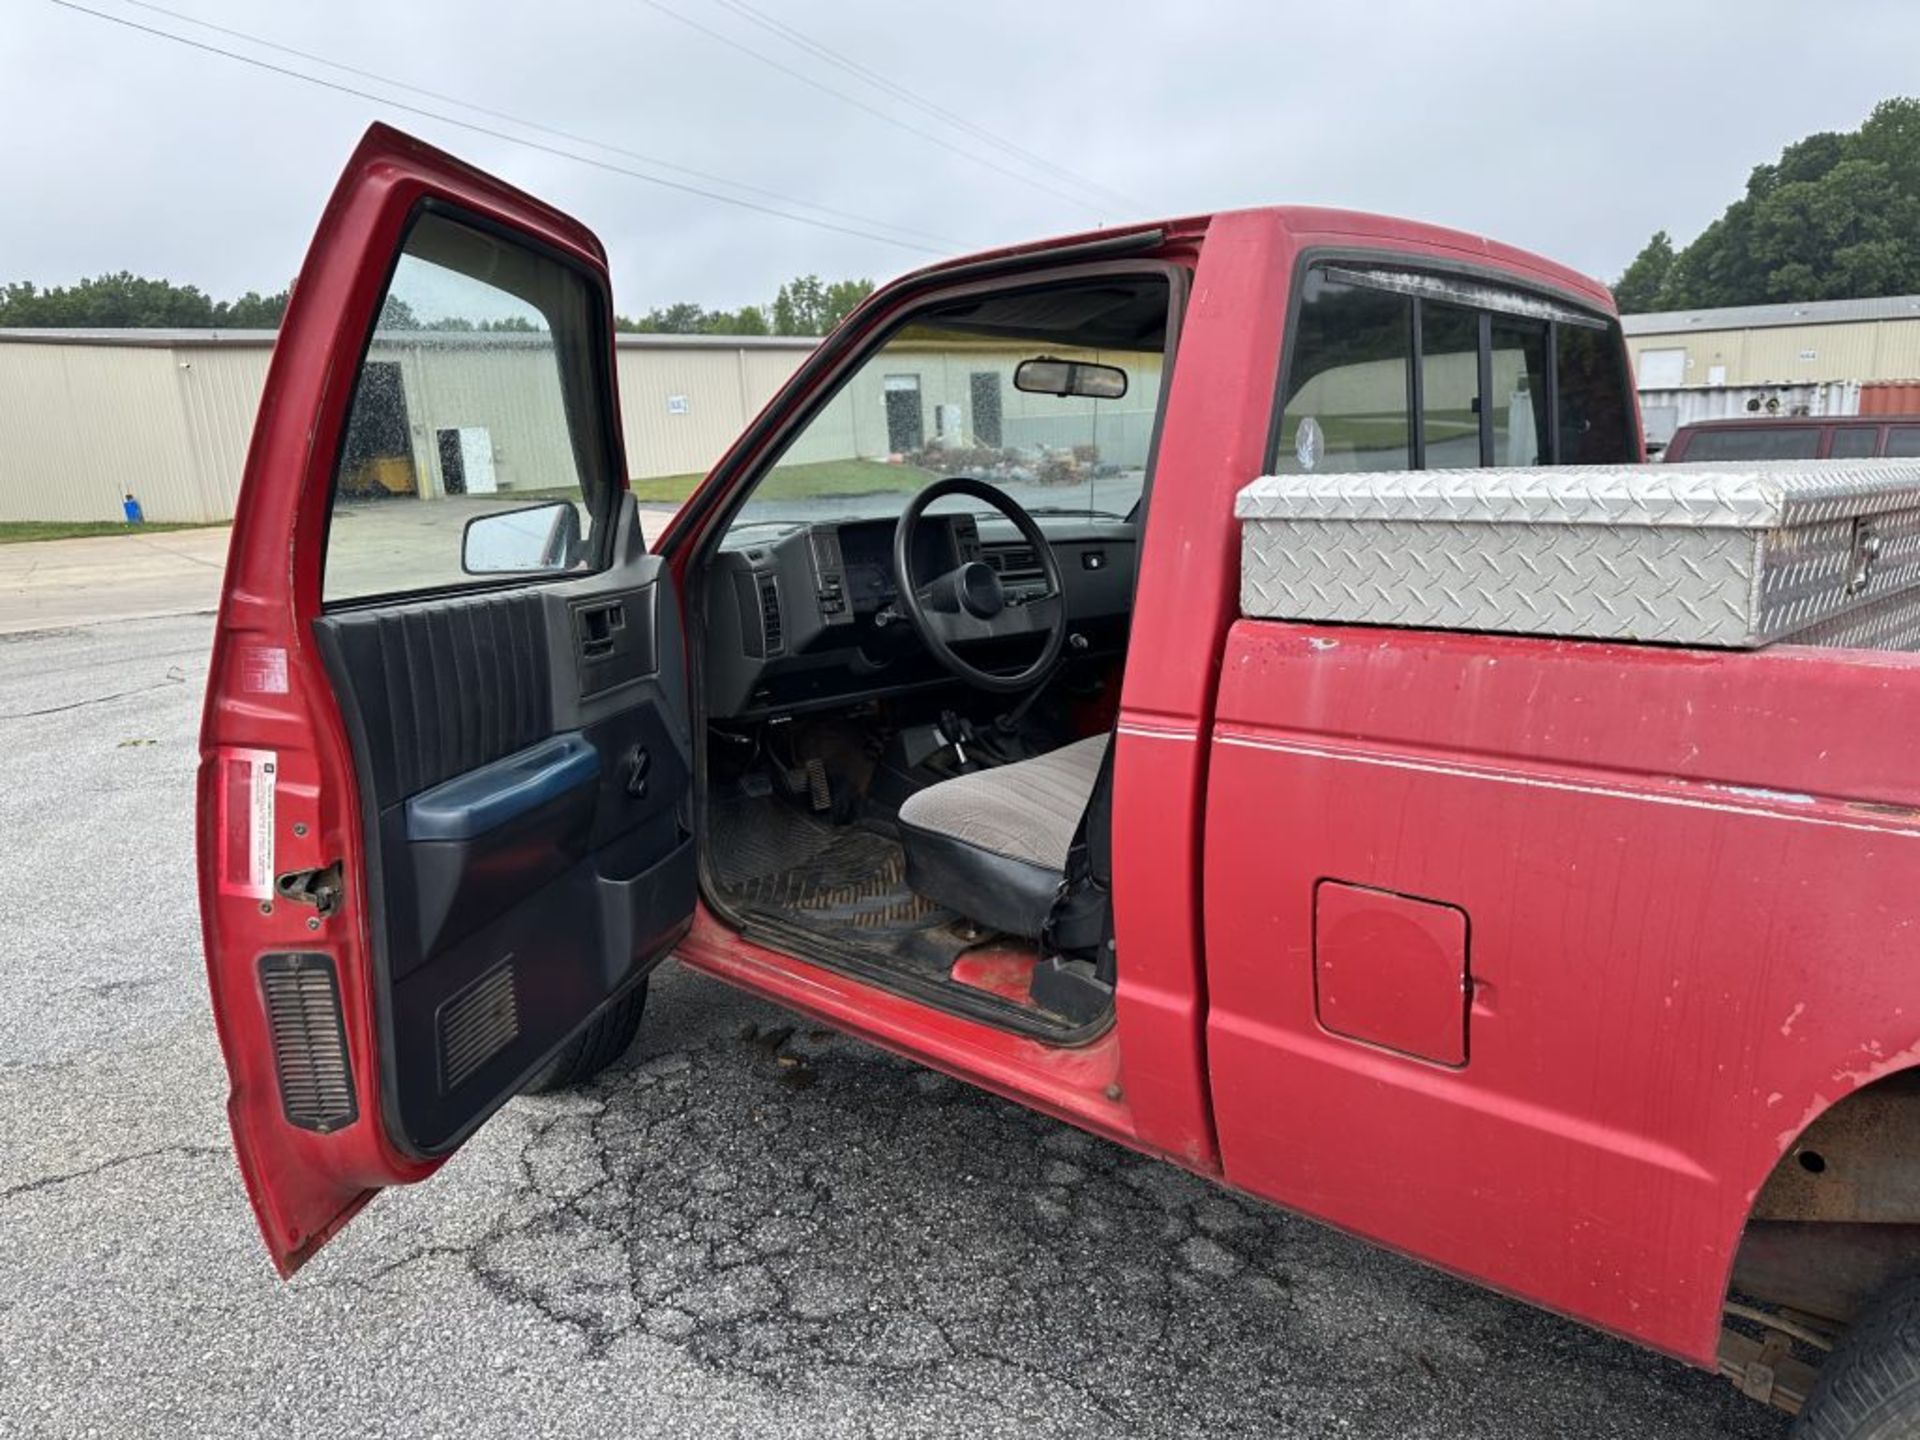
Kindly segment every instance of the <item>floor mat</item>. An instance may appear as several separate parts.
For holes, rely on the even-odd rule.
[[[912,932],[944,927],[958,918],[950,911],[916,894],[906,885],[904,850],[893,838],[858,826],[837,826],[776,801],[752,799],[715,804],[710,811],[713,869],[733,900],[742,907],[827,926],[875,932]]]

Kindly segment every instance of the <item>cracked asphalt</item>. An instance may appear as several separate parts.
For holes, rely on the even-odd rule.
[[[1719,1381],[1250,1202],[780,1013],[671,965],[659,974],[635,1052],[591,1090],[512,1103],[431,1183],[383,1196],[291,1284],[272,1277],[226,1143],[223,1075],[205,1002],[192,876],[192,753],[211,622],[189,616],[0,637],[0,1436],[1035,1436],[1776,1437],[1785,1423]]]

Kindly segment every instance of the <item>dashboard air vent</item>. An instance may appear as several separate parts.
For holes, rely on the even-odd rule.
[[[985,548],[983,557],[986,563],[999,574],[1003,581],[1024,581],[1042,579],[1044,571],[1033,548],[1028,545],[992,545]]]
[[[777,578],[772,573],[759,576],[758,585],[765,655],[770,656],[784,653],[783,622]]]

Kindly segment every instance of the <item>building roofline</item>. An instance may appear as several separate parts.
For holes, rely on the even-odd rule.
[[[0,328],[0,343],[59,344],[160,348],[191,346],[272,346],[276,332],[269,330],[239,329],[235,330],[144,328],[24,328]]]
[[[1672,334],[1905,319],[1920,319],[1920,294],[1644,313],[1621,316],[1622,329],[1627,336]]]

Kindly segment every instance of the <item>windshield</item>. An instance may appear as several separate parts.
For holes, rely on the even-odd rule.
[[[936,479],[965,474],[997,485],[1031,513],[1125,518],[1142,492],[1161,395],[1165,284],[1157,280],[1048,292],[995,302],[971,302],[964,319],[947,311],[919,320],[870,354],[785,448],[736,517],[736,526],[896,517],[911,494]],[[1126,373],[1126,393],[1115,399],[1032,393],[1015,388],[1014,373],[1022,361],[1043,357],[1111,365]],[[1070,310],[1080,330],[1114,330],[1123,317],[1132,343],[1064,344],[1060,327],[1021,317],[1057,318]]]

